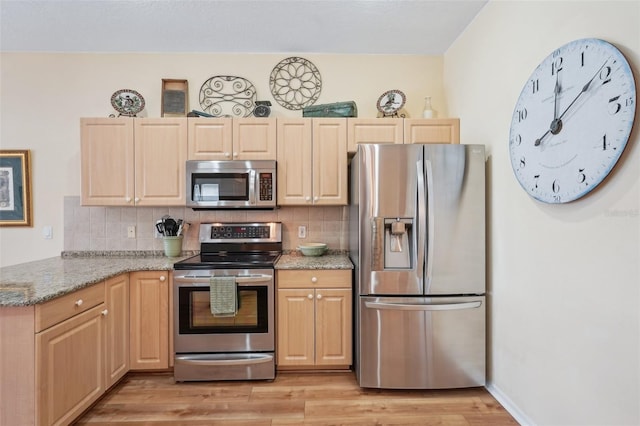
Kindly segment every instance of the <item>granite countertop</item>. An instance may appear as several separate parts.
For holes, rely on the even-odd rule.
[[[123,273],[149,270],[173,270],[174,263],[192,256],[191,252],[183,256],[170,258],[161,253],[123,253],[119,254],[86,252],[65,254],[61,256],[0,268],[0,306],[27,306],[40,304]],[[345,252],[331,251],[323,256],[311,257],[304,256],[298,251],[284,252],[275,265],[275,269],[353,269],[353,265]]]
[[[353,265],[347,253],[336,251],[337,252],[330,251],[326,254],[321,256],[304,256],[298,251],[293,251],[289,252],[285,252],[279,259],[275,266],[275,269],[298,269],[302,270],[323,269],[353,269]]]
[[[0,268],[0,307],[7,306],[28,306],[42,303],[91,285],[122,273],[149,270],[172,270],[174,263],[190,256],[186,256],[171,258],[159,255],[128,256],[105,256],[57,257],[10,266]]]

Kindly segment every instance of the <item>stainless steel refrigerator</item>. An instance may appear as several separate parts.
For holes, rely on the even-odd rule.
[[[411,389],[429,389],[483,386],[485,382],[485,152],[483,145],[421,145],[361,144],[351,164],[350,227],[350,256],[355,266],[355,356],[354,367],[360,387]]]

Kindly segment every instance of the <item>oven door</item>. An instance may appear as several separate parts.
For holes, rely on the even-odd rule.
[[[175,271],[174,280],[174,344],[176,354],[185,353],[273,352],[275,347],[274,330],[274,283],[273,270],[240,269],[236,270],[193,271]],[[210,296],[210,286],[212,276],[234,276],[236,280],[238,308],[235,316],[216,316],[211,313]]]

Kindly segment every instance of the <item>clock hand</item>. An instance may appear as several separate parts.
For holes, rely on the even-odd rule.
[[[590,85],[607,63],[608,59],[607,59],[598,70],[590,80],[584,85],[582,89],[578,94],[567,107],[558,118],[558,120],[561,120],[568,111],[582,95],[583,94],[588,90]]]
[[[554,89],[554,114],[553,116],[555,121],[558,117],[557,103],[559,92],[560,94],[559,75],[559,70],[556,74],[556,83]]]
[[[561,130],[563,125],[562,119],[569,110],[582,95],[589,89],[590,85],[607,63],[608,58],[601,66],[593,76],[583,87],[576,97],[572,101],[562,113],[559,117],[555,118],[552,122],[550,128],[539,138],[534,141],[534,146],[539,146],[541,143],[543,138],[547,136],[550,133],[554,134],[558,134]],[[556,112],[556,107],[557,97],[559,90],[558,80],[556,80],[556,85],[554,89],[555,96],[554,103],[554,116]],[[556,75],[558,79],[558,74],[556,74]]]

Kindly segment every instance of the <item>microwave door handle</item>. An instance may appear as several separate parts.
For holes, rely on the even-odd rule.
[[[249,175],[249,204],[253,206],[256,202],[255,196],[256,180],[256,174],[255,170],[250,170]]]

